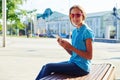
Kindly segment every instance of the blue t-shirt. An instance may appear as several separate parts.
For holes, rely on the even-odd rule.
[[[94,39],[94,35],[93,32],[87,25],[83,24],[80,28],[75,28],[72,33],[72,46],[76,47],[75,48],[79,50],[86,51],[86,39],[91,38],[93,40]],[[74,52],[73,51],[70,59],[71,60],[69,61],[74,63],[84,70],[88,72],[90,71],[91,61],[84,58],[78,55],[78,54]]]

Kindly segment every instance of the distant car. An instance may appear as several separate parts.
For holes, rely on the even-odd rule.
[[[55,38],[55,36],[51,34],[39,34],[39,37],[46,37],[51,38]]]
[[[69,38],[69,35],[64,34],[60,34],[60,37],[65,38]]]
[[[47,37],[50,38],[55,38],[55,36],[51,34],[47,34]]]
[[[39,37],[47,37],[47,34],[39,34]]]

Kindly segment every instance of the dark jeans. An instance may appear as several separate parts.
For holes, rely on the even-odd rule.
[[[36,78],[35,80],[39,80],[44,77],[50,75],[52,73],[60,73],[69,75],[74,76],[83,76],[88,74],[89,73],[83,70],[74,63],[70,63],[66,61],[67,62],[54,63],[50,63],[43,66],[40,72]]]

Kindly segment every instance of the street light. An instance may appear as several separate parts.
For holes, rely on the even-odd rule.
[[[32,13],[36,12],[37,10],[38,9],[33,9],[35,10],[29,11],[26,13],[30,14],[31,19],[30,20],[31,24],[30,22],[30,26],[31,38],[32,36],[33,31],[31,30],[33,30],[32,25]]]
[[[6,0],[2,0],[2,18],[3,22],[2,20],[3,24],[2,27],[3,27],[2,31],[3,37],[3,47],[7,46],[6,45]]]
[[[117,8],[115,6],[113,9],[113,13],[112,13],[114,17],[114,25],[116,28],[116,39],[119,39],[119,31],[118,24],[118,20],[120,20],[120,17],[117,12]]]
[[[69,22],[69,39],[71,39],[71,22]],[[70,0],[69,1],[69,10],[70,8]],[[69,14],[68,13],[68,15],[69,15]]]

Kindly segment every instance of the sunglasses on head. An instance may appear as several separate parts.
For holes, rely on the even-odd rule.
[[[72,14],[72,12],[70,15],[73,19],[74,17],[78,18],[83,15],[80,13],[76,14]]]

